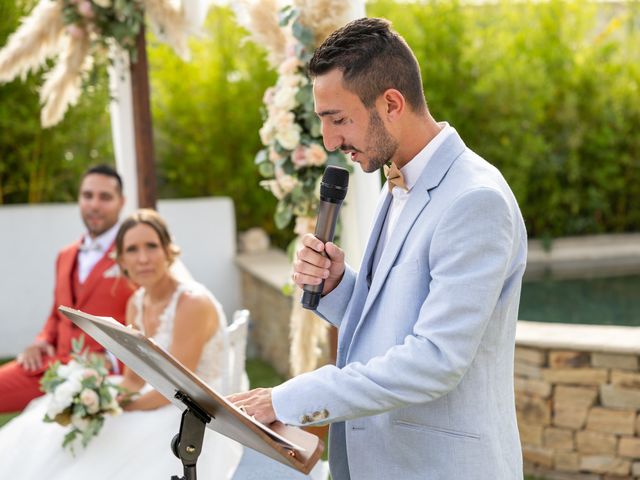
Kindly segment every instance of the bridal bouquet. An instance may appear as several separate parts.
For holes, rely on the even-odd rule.
[[[91,439],[99,433],[103,425],[106,414],[113,415],[121,414],[122,410],[118,402],[118,396],[122,390],[119,386],[110,382],[107,376],[108,372],[101,357],[82,352],[83,344],[83,336],[79,341],[73,340],[72,345],[73,350],[72,359],[68,364],[62,364],[58,361],[52,364],[45,373],[41,381],[41,387],[44,392],[50,394],[50,402],[44,420],[46,422],[55,422],[70,429],[63,439],[62,447],[69,447],[73,454],[75,438],[80,438],[83,448],[87,446]]]

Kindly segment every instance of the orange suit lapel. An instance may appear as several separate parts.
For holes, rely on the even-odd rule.
[[[105,271],[114,265],[114,261],[111,257],[111,255],[114,250],[114,245],[112,245],[99,261],[96,264],[85,281],[83,286],[81,289],[81,293],[76,302],[77,308],[81,309],[93,291],[101,281]]]

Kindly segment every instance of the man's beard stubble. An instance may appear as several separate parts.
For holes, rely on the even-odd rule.
[[[363,170],[368,173],[378,170],[391,161],[398,148],[398,141],[392,137],[386,129],[379,115],[375,109],[372,109],[369,120],[369,124],[366,136],[367,142],[371,145],[368,149],[369,159],[368,165]]]

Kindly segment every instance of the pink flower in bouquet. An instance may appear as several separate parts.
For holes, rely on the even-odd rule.
[[[85,388],[80,394],[80,402],[86,407],[88,414],[94,414],[98,412],[100,408],[100,399],[98,395],[94,390]]]
[[[102,378],[96,370],[92,368],[88,368],[83,370],[82,375],[82,380],[87,379],[94,378],[96,386],[99,386],[102,382]]]
[[[92,18],[94,17],[94,13],[92,5],[90,1],[86,0],[81,2],[78,6],[78,11],[80,14],[86,18]]]

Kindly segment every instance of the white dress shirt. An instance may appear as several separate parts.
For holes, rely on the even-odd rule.
[[[388,210],[387,215],[375,253],[373,264],[373,273],[377,266],[381,255],[396,225],[398,219],[408,199],[412,189],[419,179],[432,156],[439,147],[454,130],[447,122],[439,122],[440,132],[412,159],[404,166],[400,170],[403,175],[407,191],[397,186],[392,189],[392,199]]]
[[[87,232],[84,236],[78,256],[78,276],[80,283],[84,283],[95,266],[108,250],[114,241],[120,224],[116,224],[104,233],[95,238],[91,238]]]

